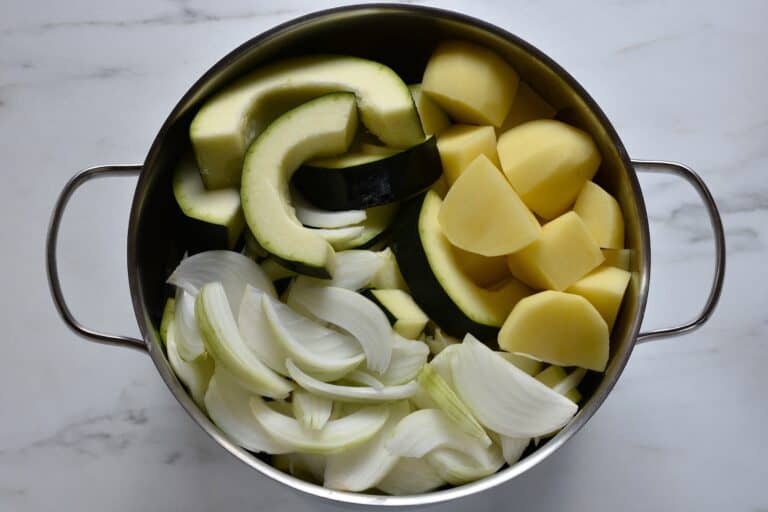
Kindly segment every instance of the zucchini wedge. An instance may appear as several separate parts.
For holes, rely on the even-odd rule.
[[[369,298],[381,308],[389,319],[390,323],[395,331],[402,336],[409,339],[417,339],[421,334],[429,321],[427,316],[408,293],[399,289],[369,289],[362,293]]]

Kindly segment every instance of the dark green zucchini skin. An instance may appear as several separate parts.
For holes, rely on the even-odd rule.
[[[434,135],[424,142],[394,155],[364,164],[339,169],[315,167],[305,164],[294,173],[292,182],[308,201],[321,208],[336,211],[355,209],[364,209],[409,199],[424,191],[442,175],[442,167]]]
[[[433,322],[450,335],[462,339],[468,332],[490,346],[497,344],[498,328],[477,323],[466,316],[464,312],[454,303],[444,290],[431,269],[418,232],[419,217],[425,195],[421,195],[403,204],[393,226],[392,242],[390,246],[396,258],[398,265],[416,303],[420,306]]]

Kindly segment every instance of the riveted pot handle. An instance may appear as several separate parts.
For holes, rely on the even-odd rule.
[[[711,288],[705,304],[703,308],[696,318],[687,323],[678,326],[640,333],[636,343],[641,343],[664,337],[678,336],[692,331],[702,326],[710,317],[715,309],[720,297],[723,285],[726,262],[726,252],[724,231],[721,218],[713,196],[704,182],[698,174],[689,167],[683,164],[669,161],[651,160],[631,160],[637,171],[672,174],[684,179],[694,187],[705,205],[713,232],[713,236],[715,244],[715,269]]]
[[[91,179],[115,176],[137,176],[141,170],[141,165],[114,165],[112,166],[101,166],[88,169],[76,175],[67,182],[59,196],[53,211],[48,229],[46,245],[46,260],[48,280],[53,301],[60,315],[66,324],[76,333],[95,342],[113,345],[117,345],[147,351],[144,341],[131,337],[104,333],[85,327],[74,317],[66,303],[62,292],[57,263],[57,241],[62,215],[73,193],[82,185]]]

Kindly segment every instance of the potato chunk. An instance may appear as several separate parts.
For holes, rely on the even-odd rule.
[[[507,131],[500,136],[497,147],[501,165],[509,181],[520,195],[527,206],[537,214],[547,220],[557,217],[570,208],[585,183],[593,177],[601,163],[601,156],[591,136],[583,131],[556,120],[535,120],[518,126]]]
[[[582,219],[601,248],[620,249],[624,247],[624,221],[621,209],[615,198],[598,185],[588,180],[583,186],[575,202],[574,210]]]
[[[511,276],[510,272],[507,265],[506,256],[488,257],[473,253],[454,246],[453,248],[456,261],[461,271],[471,279],[476,284],[482,287],[488,287],[501,281]]]
[[[451,120],[447,116],[432,99],[423,93],[421,83],[408,86],[414,102],[416,106],[423,130],[426,136],[437,134],[451,124]]]
[[[500,167],[496,146],[496,137],[493,127],[487,126],[454,125],[444,130],[438,135],[437,144],[443,170],[443,174],[449,187],[453,184],[466,167],[481,154],[486,156],[495,166]]]
[[[607,325],[596,309],[583,297],[568,293],[552,291],[544,291],[522,299],[516,304],[499,332],[498,342],[501,348],[510,352],[524,354],[548,363],[563,366],[576,366],[597,371],[604,371],[607,364],[609,352],[609,333]]]
[[[479,155],[463,172],[448,192],[440,210],[439,219],[443,232],[452,244],[467,251],[490,257],[512,253],[528,245],[540,236],[541,229],[539,223],[498,169],[483,155]]]
[[[630,249],[600,249],[605,259],[601,266],[614,267],[627,271],[630,271]]]
[[[630,272],[614,267],[600,267],[575,283],[567,289],[568,292],[582,296],[588,300],[599,312],[607,324],[610,332],[612,329],[630,278]]]
[[[578,215],[573,212],[568,212],[543,226],[540,238],[523,249],[508,256],[508,263],[511,273],[520,280],[532,287],[540,289],[551,289],[561,291],[566,289],[600,264],[604,258],[597,244]]]
[[[530,86],[524,82],[520,81],[513,103],[508,114],[501,127],[497,128],[497,136],[514,127],[527,122],[539,119],[550,119],[554,117],[557,110],[548,103],[535,91]]]
[[[445,41],[438,46],[429,59],[422,80],[423,91],[433,98],[452,118],[460,122],[501,126],[511,107],[518,85],[518,75],[509,63],[491,50],[472,43],[456,41]]]

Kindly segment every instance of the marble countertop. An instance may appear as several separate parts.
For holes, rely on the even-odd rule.
[[[167,390],[146,355],[84,342],[67,330],[53,309],[44,275],[44,236],[51,207],[64,182],[77,171],[94,164],[140,162],[172,105],[204,70],[236,45],[275,24],[337,2],[294,0],[278,2],[177,0],[120,2],[4,0],[0,6],[0,197],[3,352],[0,362],[0,509],[19,512],[45,510],[286,510],[335,510],[334,505],[316,503],[254,473],[218,447],[188,417]],[[441,509],[602,510],[768,510],[765,478],[768,372],[766,266],[768,234],[768,31],[768,5],[763,0],[679,2],[642,1],[548,2],[453,0],[438,5],[489,20],[531,41],[573,73],[603,107],[634,157],[680,160],[697,169],[711,187],[722,211],[728,241],[729,265],[721,306],[706,327],[691,335],[639,346],[611,396],[582,432],[554,456],[512,483]],[[64,287],[76,313],[88,326],[126,334],[137,334],[125,273],[125,240],[133,179],[100,180],[79,191],[64,219],[61,247]],[[645,328],[668,326],[693,316],[702,303],[712,275],[713,244],[703,208],[689,186],[673,177],[642,177],[652,228],[654,266]]]

